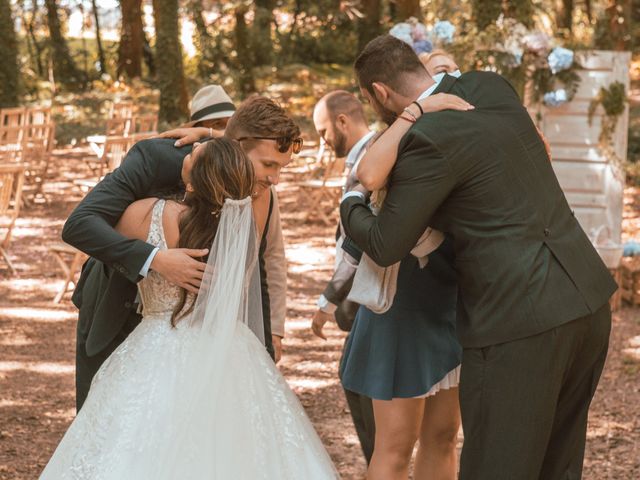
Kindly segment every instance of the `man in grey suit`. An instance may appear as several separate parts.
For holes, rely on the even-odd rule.
[[[412,101],[437,92],[455,93],[476,107],[470,112],[443,111],[420,116],[400,142],[397,162],[391,174],[388,193],[379,215],[374,217],[364,203],[365,189],[344,199],[341,206],[342,221],[348,236],[380,265],[392,265],[408,253],[428,225],[453,235],[459,286],[457,334],[464,348],[460,388],[460,400],[465,441],[461,457],[460,478],[466,480],[564,480],[581,478],[588,410],[607,355],[611,316],[608,300],[617,286],[575,218],[558,183],[538,133],[515,91],[501,76],[488,72],[468,72],[457,79],[448,75],[436,86],[408,44],[387,35],[372,40],[356,60],[355,68],[361,90],[381,116],[391,123]]]
[[[104,361],[139,323],[136,283],[144,277],[151,268],[169,281],[191,292],[197,292],[205,265],[198,259],[204,255],[203,251],[177,248],[159,251],[147,242],[128,239],[116,232],[114,227],[127,207],[136,200],[155,196],[162,197],[182,191],[181,172],[183,161],[192,147],[176,148],[172,139],[149,139],[137,143],[128,153],[121,166],[102,180],[78,205],[65,223],[62,235],[64,241],[92,256],[85,264],[72,300],[79,309],[76,354],[76,406],[80,409],[88,393],[92,378]],[[251,97],[240,106],[227,127],[227,135],[241,142],[253,164],[256,175],[256,202],[264,204],[269,213],[261,241],[259,258],[266,346],[273,358],[284,331],[286,288],[286,267],[277,198],[271,186],[277,184],[281,168],[290,161],[292,149],[300,147],[299,129],[282,108],[264,97]]]
[[[346,157],[346,165],[350,173],[364,153],[369,142],[373,137],[375,132],[369,130],[362,104],[353,94],[343,90],[335,90],[322,97],[314,108],[313,121],[318,133],[334,151],[337,157]],[[342,250],[344,235],[340,226],[337,233],[336,264],[333,275],[317,302],[318,308],[312,322],[312,329],[315,335],[326,339],[322,331],[324,324],[329,321],[336,321],[340,329],[347,332],[351,331],[359,305],[347,300],[358,261],[348,253]],[[346,389],[345,395],[353,421],[366,461],[370,463],[373,452],[375,436],[375,425],[371,398]],[[349,180],[344,190],[349,190],[351,186]]]

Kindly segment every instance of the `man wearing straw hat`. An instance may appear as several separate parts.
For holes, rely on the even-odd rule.
[[[213,84],[206,86],[197,91],[192,100],[190,111],[190,121],[183,126],[186,127],[201,127],[210,128],[216,130],[223,130],[226,128],[229,118],[235,113],[236,107],[222,86]]]

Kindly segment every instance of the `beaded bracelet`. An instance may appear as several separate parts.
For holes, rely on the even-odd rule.
[[[410,117],[412,117],[414,121],[417,121],[418,117],[412,112],[408,108],[404,108],[403,111],[403,112],[407,113]]]
[[[405,115],[400,115],[396,118],[402,119],[411,123],[416,123],[416,119],[414,118],[410,118],[403,116]]]

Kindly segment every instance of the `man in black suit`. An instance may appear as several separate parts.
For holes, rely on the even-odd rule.
[[[91,257],[85,264],[72,300],[79,309],[76,356],[76,403],[79,410],[87,395],[92,378],[102,363],[139,323],[136,283],[144,277],[151,268],[169,281],[192,292],[197,292],[205,265],[199,259],[205,253],[199,250],[181,249],[158,250],[146,242],[128,239],[116,232],[114,227],[122,214],[131,203],[142,198],[165,195],[182,191],[181,174],[183,160],[192,147],[176,148],[172,139],[151,139],[139,142],[129,151],[120,168],[105,177],[77,206],[66,222],[62,234],[64,241],[87,253]],[[227,127],[227,136],[240,140],[255,168],[257,184],[254,203],[262,205],[269,213],[260,247],[260,267],[266,344],[271,355],[275,357],[274,345],[278,346],[284,333],[286,286],[286,268],[277,198],[271,187],[278,183],[280,171],[290,160],[293,146],[299,145],[299,129],[282,108],[264,97],[252,97],[240,106]]]
[[[386,121],[412,121],[407,114],[397,117],[412,101],[437,92],[455,93],[476,107],[470,112],[442,111],[421,116],[400,141],[397,163],[391,173],[388,193],[379,215],[374,217],[364,203],[364,191],[344,198],[340,215],[347,234],[380,265],[392,265],[408,253],[428,225],[453,235],[459,286],[458,335],[464,348],[460,388],[460,399],[465,440],[461,459],[460,478],[466,480],[576,479],[581,477],[588,409],[607,355],[611,316],[608,300],[617,286],[572,213],[552,169],[542,141],[515,91],[501,76],[488,72],[468,72],[458,79],[446,75],[437,87],[407,43],[386,35],[370,41],[356,61],[355,68],[362,93]]]

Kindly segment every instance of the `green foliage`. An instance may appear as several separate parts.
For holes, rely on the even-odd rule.
[[[609,118],[613,124],[614,129],[618,118],[624,112],[627,101],[627,98],[624,84],[617,81],[610,84],[609,88],[601,87],[598,95],[590,102],[588,114],[589,114],[589,123],[591,123],[594,114],[598,106],[601,104],[605,112],[605,116]]]
[[[2,62],[0,62],[0,107],[10,107],[17,106],[19,97],[18,56],[18,49],[11,7],[10,0],[0,0],[0,45],[2,45]]]
[[[472,0],[473,10],[473,16],[478,30],[482,30],[493,24],[498,18],[502,10],[502,2],[494,0]]]

